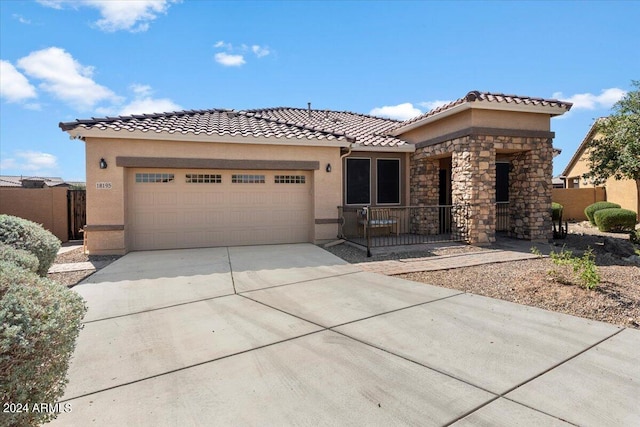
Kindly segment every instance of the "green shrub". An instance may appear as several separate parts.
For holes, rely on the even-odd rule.
[[[3,405],[7,403],[18,403],[30,406],[40,403],[55,403],[63,396],[68,366],[86,309],[83,299],[78,294],[62,285],[5,261],[0,261],[0,385],[0,400]],[[2,413],[3,425],[35,426],[55,418],[55,414],[31,411],[18,413]]]
[[[612,208],[608,209],[597,210],[594,215],[594,218],[599,230],[607,232],[618,232],[634,230],[637,216],[635,212],[627,209]]]
[[[17,249],[11,246],[1,243],[0,244],[0,261],[4,261],[12,263],[20,267],[35,273],[38,272],[39,262],[36,256],[29,252],[21,249]]]
[[[621,208],[621,206],[617,204],[608,202],[597,202],[590,205],[585,208],[584,212],[591,224],[595,226],[596,224],[594,217],[595,212],[599,210],[613,208]]]
[[[575,277],[586,289],[594,289],[600,284],[601,278],[595,263],[595,256],[593,253],[592,248],[589,247],[582,257],[578,257],[574,256],[572,251],[567,250],[563,247],[560,252],[551,251],[550,257],[554,264],[559,265],[566,265],[571,266]],[[561,275],[556,271],[551,271],[550,274],[557,276]]]
[[[564,206],[558,203],[554,202],[552,204],[552,220],[555,221],[559,221],[561,217],[561,214]]]
[[[4,243],[17,249],[27,250],[36,256],[39,262],[39,265],[37,273],[42,276],[46,276],[48,270],[53,263],[60,247],[60,241],[53,234],[46,230],[40,225],[30,221],[17,217],[4,214],[0,216],[0,243]]]

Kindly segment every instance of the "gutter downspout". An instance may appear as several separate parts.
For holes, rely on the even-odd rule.
[[[344,226],[345,222],[344,216],[340,214],[339,221],[339,227],[338,238],[343,239],[345,239],[344,234],[342,231],[342,227]],[[340,156],[341,164],[341,169],[343,166],[343,159],[352,153],[352,144],[354,144],[350,142],[348,147],[348,151],[344,154]],[[340,207],[339,208],[339,214],[343,212],[342,209],[344,208]],[[343,178],[343,187],[344,185],[344,176]],[[343,196],[344,198],[344,193]]]

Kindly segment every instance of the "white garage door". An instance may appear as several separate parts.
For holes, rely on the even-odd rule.
[[[307,242],[311,236],[311,176],[309,171],[276,171],[200,170],[130,169],[128,183],[128,236],[132,250],[162,249]]]

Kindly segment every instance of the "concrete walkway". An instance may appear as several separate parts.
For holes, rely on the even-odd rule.
[[[484,250],[477,252],[429,257],[369,262],[354,264],[363,270],[388,275],[395,275],[415,272],[441,270],[504,262],[537,258],[538,256],[533,254],[514,251],[495,249],[497,250]]]
[[[640,331],[363,271],[311,244],[133,252],[97,272],[73,289],[86,299],[89,307],[69,371],[70,380],[63,401],[69,409],[50,425],[77,426],[139,425],[144,426],[248,425],[489,425],[493,426],[588,425],[640,425],[640,362]]]

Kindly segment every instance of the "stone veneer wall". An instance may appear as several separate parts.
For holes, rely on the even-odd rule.
[[[552,238],[552,222],[550,213],[552,198],[552,161],[553,157],[552,140],[544,138],[527,138],[522,142],[522,146],[536,147],[528,151],[514,154],[511,161],[512,169],[509,176],[510,182],[510,236],[522,239],[547,241]]]
[[[510,235],[521,239],[538,240],[548,240],[552,234],[550,213],[552,183],[551,185],[553,151],[551,138],[476,135],[462,137],[416,149],[411,158],[411,202],[412,206],[429,205],[438,205],[438,159],[450,155],[452,159],[452,204],[458,208],[454,209],[452,226],[464,235],[467,242],[475,244],[489,244],[495,241],[495,228],[496,216],[495,199],[496,153],[520,151],[511,155],[512,170],[510,174]],[[433,223],[437,227],[437,218],[419,217],[412,220],[412,231],[433,232]]]
[[[466,234],[468,242],[476,244],[489,244],[495,241],[495,185],[496,167],[495,163],[496,151],[492,141],[486,141],[484,136],[459,138],[458,149],[452,153],[452,204],[467,206],[466,218],[460,216],[459,225]]]
[[[410,184],[411,188],[410,197],[410,203],[412,207],[427,206],[434,206],[438,204],[439,194],[438,186],[439,180],[439,160],[435,159],[429,159],[424,155],[414,153],[411,158],[410,169]],[[438,213],[437,209],[411,209],[410,226],[410,232],[417,234],[432,235],[438,233]]]

